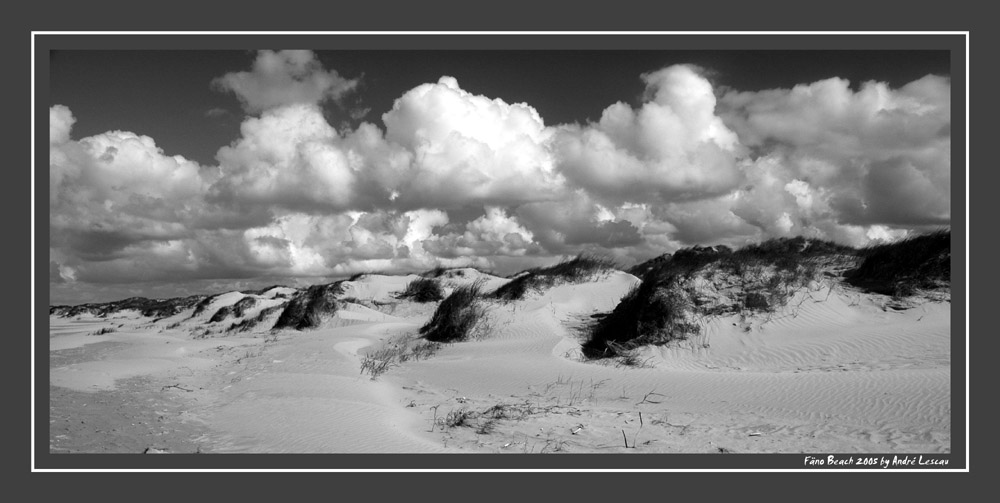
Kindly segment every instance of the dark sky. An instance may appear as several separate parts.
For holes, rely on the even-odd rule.
[[[950,62],[948,51],[611,51],[368,51],[316,51],[319,60],[346,78],[361,78],[361,86],[353,102],[372,111],[362,119],[383,127],[381,117],[402,93],[424,82],[435,82],[442,75],[454,76],[468,92],[502,98],[509,103],[526,102],[536,108],[548,124],[597,120],[605,107],[617,101],[639,104],[644,87],[638,75],[681,62],[706,68],[713,84],[748,91],[789,87],[833,77],[849,79],[853,87],[872,79],[897,87],[930,73],[948,75]],[[238,138],[242,114],[235,96],[212,90],[211,80],[226,73],[248,69],[254,60],[255,51],[164,50],[152,51],[53,51],[50,60],[50,105],[68,105],[78,119],[73,136],[84,136],[120,129],[150,136],[168,153],[179,154],[205,164],[213,164],[218,148]],[[356,124],[340,107],[326,103],[327,116],[335,126],[344,121]],[[209,117],[205,114],[210,110],[227,110],[227,115]]]

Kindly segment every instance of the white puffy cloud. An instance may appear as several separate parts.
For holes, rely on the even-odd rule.
[[[375,126],[364,122],[356,130],[339,133],[324,118],[321,109],[312,105],[291,105],[267,110],[259,117],[250,117],[241,125],[242,138],[219,151],[218,157],[223,176],[212,192],[218,200],[261,205],[275,205],[302,211],[321,212],[391,208],[406,210],[425,208],[451,208],[463,206],[506,205],[558,198],[563,190],[563,179],[555,170],[548,142],[552,134],[533,108],[523,104],[509,105],[501,100],[473,95],[459,88],[454,79],[443,77],[438,83],[421,85],[404,94],[383,117],[388,127],[384,134]]]
[[[902,237],[909,231],[948,223],[950,216],[950,84],[946,78],[929,76],[897,89],[871,81],[853,91],[845,80],[834,79],[783,89],[748,92],[730,91],[720,97],[697,67],[677,65],[643,75],[646,91],[641,105],[610,104],[596,123],[547,125],[533,106],[469,93],[450,76],[405,91],[382,116],[386,129],[367,123],[338,131],[325,118],[319,103],[342,96],[357,84],[323,68],[309,51],[260,52],[251,72],[228,73],[215,84],[238,95],[251,115],[243,120],[240,138],[217,151],[218,166],[205,166],[162,151],[150,137],[116,130],[73,141],[74,115],[61,104],[50,108],[50,282],[68,290],[80,284],[174,280],[232,280],[262,277],[325,278],[369,271],[408,272],[439,266],[475,266],[507,273],[585,251],[612,256],[625,265],[694,244],[742,244],[772,237],[806,235],[857,245]]]
[[[223,175],[213,189],[213,195],[221,199],[268,206],[277,205],[302,208],[312,206],[342,209],[348,208],[354,199],[356,161],[346,149],[339,147],[340,138],[336,131],[327,123],[318,107],[311,105],[293,105],[266,111],[261,117],[250,117],[241,124],[242,137],[230,146],[222,147],[217,155]]]
[[[263,50],[258,52],[251,71],[233,72],[213,80],[212,85],[220,90],[233,92],[240,100],[245,110],[250,113],[258,113],[272,108],[293,104],[317,104],[330,99],[337,100],[357,86],[358,79],[345,79],[334,70],[325,70],[312,51],[304,50],[289,50],[277,51]]]
[[[161,279],[174,274],[197,274],[200,265],[192,251],[198,249],[201,243],[198,229],[205,227],[214,219],[222,224],[230,217],[205,203],[204,195],[217,173],[183,157],[167,155],[157,146],[152,138],[125,131],[111,131],[76,140],[71,139],[72,113],[66,107],[55,106],[50,109],[50,226],[51,256],[58,257],[59,277],[65,281],[136,281],[144,279]]]
[[[422,241],[421,248],[438,257],[451,258],[466,256],[521,256],[542,251],[541,247],[534,243],[534,235],[522,225],[515,216],[510,215],[501,207],[488,207],[484,215],[466,224],[462,233],[454,232],[443,235],[436,235]]]
[[[70,137],[70,132],[72,127],[76,120],[69,108],[63,105],[55,105],[50,108],[50,133],[49,140],[50,144],[59,144],[67,142]]]
[[[740,148],[736,135],[726,127],[715,113],[716,101],[711,84],[692,66],[676,65],[642,76],[646,86],[646,100],[638,110],[620,102],[605,109],[598,123],[584,126],[572,125],[561,127],[555,143],[560,170],[569,180],[595,194],[621,201],[668,201],[678,199],[696,199],[726,193],[740,183],[740,171],[735,167]]]
[[[829,217],[844,225],[945,225],[950,219],[950,83],[948,78],[929,75],[896,89],[880,82],[864,82],[856,92],[845,79],[834,78],[784,89],[749,92],[729,92],[720,101],[727,124],[737,131],[742,142],[757,149],[767,149],[768,157],[777,158],[788,168],[786,182],[797,180],[829,191],[828,204],[835,211]]]
[[[553,133],[545,124],[535,109],[525,104],[509,104],[498,98],[492,99],[462,90],[454,78],[442,77],[437,83],[421,85],[403,94],[383,117],[386,127],[386,140],[402,147],[412,154],[412,164],[400,174],[398,204],[410,207],[424,207],[430,205],[441,207],[468,204],[509,204],[558,198],[562,188],[562,178],[554,168],[552,154],[547,146]]]

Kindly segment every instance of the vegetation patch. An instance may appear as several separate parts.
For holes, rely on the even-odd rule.
[[[593,274],[605,271],[618,269],[617,263],[608,258],[582,254],[572,259],[546,268],[536,268],[528,270],[516,276],[509,282],[499,288],[490,295],[494,298],[507,301],[522,300],[528,290],[549,288],[560,282],[576,282],[590,278]]]
[[[247,290],[240,292],[249,295],[262,296],[269,291],[277,288],[281,288],[286,286],[282,285],[275,284],[261,289],[255,290]]]
[[[261,324],[269,317],[275,313],[283,309],[286,305],[282,304],[262,309],[256,316],[231,324],[227,331],[228,332],[245,332],[251,330]]]
[[[458,287],[448,297],[444,299],[435,311],[429,322],[420,328],[420,333],[426,340],[436,342],[457,342],[466,340],[474,328],[486,314],[480,298],[482,285],[479,281],[470,285]]]
[[[197,296],[183,297],[164,299],[150,299],[143,297],[133,297],[118,301],[103,303],[90,303],[73,306],[50,306],[50,315],[55,315],[63,317],[71,317],[83,314],[90,314],[103,318],[115,313],[123,311],[137,311],[144,317],[149,317],[159,319],[175,315],[197,304],[205,297],[197,294]]]
[[[612,312],[599,316],[583,330],[582,352],[586,358],[619,358],[627,365],[641,365],[634,350],[643,345],[661,345],[676,340],[683,340],[700,333],[699,318],[740,313],[770,313],[785,305],[795,292],[805,287],[819,275],[820,266],[835,263],[852,264],[857,261],[857,250],[826,241],[797,237],[776,239],[734,250],[724,246],[686,248],[633,267],[630,271],[641,274],[641,282],[624,297]]]
[[[224,306],[218,310],[212,316],[209,321],[211,323],[224,321],[227,317],[232,316],[236,318],[242,318],[246,310],[250,309],[256,305],[257,301],[254,297],[246,296],[234,304],[229,306]]]
[[[390,339],[379,348],[368,352],[361,359],[361,373],[370,375],[373,381],[393,367],[411,360],[416,361],[429,358],[435,354],[441,347],[441,343],[423,340],[412,334],[408,334]]]
[[[289,328],[299,330],[319,327],[324,317],[334,314],[338,307],[336,297],[343,292],[342,281],[330,284],[310,286],[307,290],[297,293],[285,306],[273,328],[278,329]]]
[[[408,299],[418,303],[436,302],[444,299],[443,291],[439,283],[436,279],[422,277],[408,283],[406,289],[397,295],[397,299]]]
[[[894,243],[875,245],[860,250],[859,254],[863,259],[858,267],[845,273],[846,282],[866,291],[899,297],[911,296],[921,289],[932,289],[950,285],[950,276],[951,262],[950,258],[951,242],[950,230],[941,230],[933,233],[911,237]]]

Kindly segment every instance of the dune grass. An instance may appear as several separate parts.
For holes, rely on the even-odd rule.
[[[338,305],[335,297],[343,291],[342,281],[330,284],[311,286],[306,290],[295,295],[285,306],[273,328],[277,329],[290,328],[297,330],[319,327],[324,316],[331,315],[336,312]]]
[[[255,298],[251,296],[247,296],[230,306],[224,306],[215,312],[209,321],[211,323],[223,321],[230,316],[237,318],[243,317],[244,312],[256,305],[257,302]]]
[[[226,331],[229,332],[245,332],[251,330],[263,322],[274,313],[284,309],[285,304],[282,304],[262,309],[256,316],[232,323]]]
[[[845,274],[846,282],[867,291],[898,297],[904,297],[912,295],[920,289],[934,288],[950,283],[950,262],[951,236],[950,230],[941,230],[932,233],[914,236],[897,242],[872,246],[860,250],[859,254],[863,259],[859,266]]]
[[[184,310],[198,304],[205,296],[198,295],[194,296],[163,299],[151,299],[143,297],[133,297],[117,301],[102,303],[90,303],[73,306],[50,306],[50,315],[56,315],[64,317],[71,317],[86,313],[92,314],[98,317],[104,318],[114,313],[130,310],[137,311],[144,317],[151,317],[157,320],[175,315]]]
[[[676,339],[684,339],[699,332],[701,327],[687,321],[686,314],[691,308],[686,297],[659,282],[651,281],[642,281],[631,289],[622,299],[613,311],[597,318],[594,322],[584,328],[586,339],[581,346],[581,351],[586,358],[594,359],[618,357],[635,358],[634,349],[640,345],[653,344],[663,344]]]
[[[491,295],[494,298],[507,301],[521,300],[528,290],[545,288],[553,286],[559,281],[579,281],[599,272],[618,269],[618,266],[611,258],[582,254],[574,258],[549,267],[530,269],[516,276],[509,282],[494,291]]]
[[[888,244],[877,245],[860,250],[828,241],[800,237],[775,239],[733,250],[725,246],[688,248],[651,260],[632,268],[631,272],[640,274],[641,282],[624,297],[612,312],[597,316],[594,321],[583,328],[582,353],[590,359],[628,356],[638,346],[663,344],[698,334],[701,328],[690,320],[706,316],[753,312],[770,313],[784,305],[794,292],[805,287],[822,273],[822,266],[832,264],[842,267],[845,282],[867,291],[898,296],[913,295],[918,289],[939,287],[950,282],[950,231],[941,231]],[[726,289],[732,296],[727,303],[712,302],[703,297],[692,281],[698,275]]]
[[[434,342],[460,342],[468,339],[475,326],[485,316],[485,309],[480,298],[482,289],[482,282],[476,282],[469,285],[457,287],[448,297],[444,299],[435,311],[430,320],[420,329],[420,333],[426,340]]]
[[[429,278],[422,277],[408,283],[406,289],[402,292],[396,295],[396,299],[408,299],[419,303],[436,302],[444,299],[443,291],[437,280]]]
[[[676,340],[683,340],[700,333],[700,325],[693,321],[706,316],[742,313],[762,313],[773,312],[784,304],[797,290],[805,287],[820,274],[821,264],[836,261],[855,263],[858,251],[853,248],[822,240],[795,237],[775,239],[733,250],[725,246],[705,247],[697,246],[679,250],[672,255],[665,255],[631,268],[631,272],[640,274],[641,282],[624,297],[612,312],[598,316],[583,329],[582,353],[589,359],[633,357],[635,348],[645,345],[661,345]],[[709,298],[695,286],[694,278],[699,277],[728,292],[724,300]]]
[[[435,354],[441,347],[442,343],[422,340],[411,333],[391,338],[376,349],[366,352],[361,358],[360,372],[369,374],[372,380],[376,380],[380,376],[394,367],[411,360],[416,361],[429,358]]]

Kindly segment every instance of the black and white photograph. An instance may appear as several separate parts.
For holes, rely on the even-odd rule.
[[[72,454],[422,454],[447,469],[474,466],[479,456],[507,469],[584,457],[592,468],[614,455],[654,460],[665,455],[679,468],[693,455],[713,454],[709,466],[739,465],[746,454],[784,455],[781,468],[948,469],[952,450],[965,451],[964,425],[953,424],[956,379],[952,358],[965,360],[965,326],[953,327],[952,276],[952,237],[952,173],[964,171],[965,140],[952,145],[952,107],[967,108],[952,90],[953,52],[942,48],[797,48],[804,36],[788,36],[787,48],[757,49],[738,41],[702,48],[666,36],[640,48],[600,48],[600,37],[578,48],[476,47],[476,36],[442,35],[452,48],[405,47],[338,48],[339,38],[253,38],[259,46],[159,48],[55,48],[47,52],[47,89],[34,106],[48,106],[48,171],[37,157],[35,184],[47,188],[48,241],[37,245],[48,266],[48,327],[36,326],[35,351],[49,355],[33,394],[48,406],[48,455],[72,461]]]

